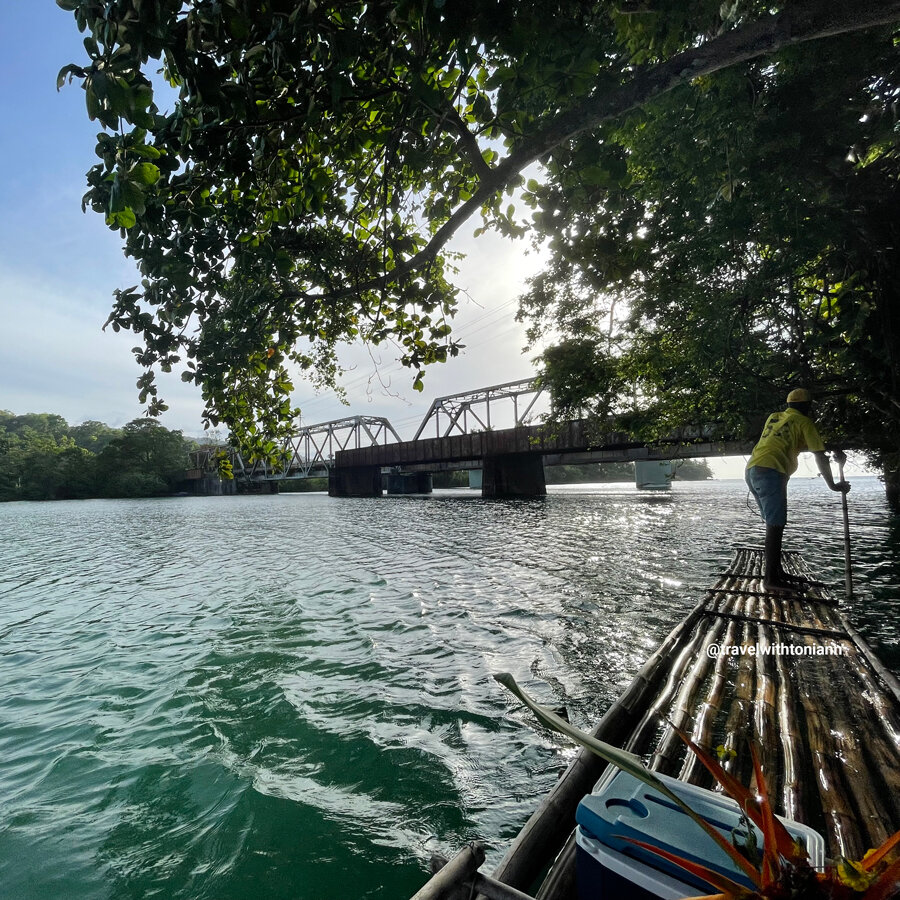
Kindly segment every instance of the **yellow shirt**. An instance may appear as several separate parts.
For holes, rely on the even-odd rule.
[[[812,421],[796,409],[788,408],[783,411],[770,415],[766,422],[760,439],[755,446],[746,467],[759,466],[775,469],[787,475],[793,474],[797,468],[799,453],[803,451],[817,452],[825,449],[821,439]]]

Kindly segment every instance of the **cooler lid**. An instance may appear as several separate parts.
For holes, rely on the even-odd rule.
[[[750,887],[750,881],[738,870],[725,852],[679,807],[663,795],[627,773],[619,770],[600,793],[587,795],[578,806],[576,820],[583,829],[607,847],[691,882],[686,871],[629,842],[626,838],[638,839],[707,866]],[[729,798],[671,779],[665,779],[666,783],[698,813],[731,841],[733,832],[739,840],[748,837],[738,805]],[[762,834],[753,825],[758,845],[762,844]]]

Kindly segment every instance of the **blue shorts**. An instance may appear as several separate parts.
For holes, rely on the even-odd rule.
[[[754,466],[746,470],[745,476],[747,483],[759,506],[765,524],[769,526],[785,527],[787,519],[787,490],[788,476],[778,470],[766,467]]]

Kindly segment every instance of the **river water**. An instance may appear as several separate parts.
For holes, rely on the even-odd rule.
[[[0,505],[0,892],[3,898],[293,898],[407,898],[423,883],[430,852],[452,853],[466,840],[483,839],[493,863],[574,753],[562,740],[540,729],[490,677],[508,670],[542,702],[568,706],[573,722],[589,728],[728,560],[733,544],[762,539],[742,482],[677,483],[668,494],[639,492],[629,485],[562,486],[542,500],[486,501],[467,491],[437,492],[429,498],[334,499],[312,494]],[[850,497],[858,597],[847,606],[853,619],[893,669],[899,670],[900,522],[889,517],[878,481],[858,478]],[[801,549],[817,575],[843,587],[843,540],[839,497],[814,480],[794,480],[786,546]]]

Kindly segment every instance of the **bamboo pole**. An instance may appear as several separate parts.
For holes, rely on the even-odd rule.
[[[704,682],[712,665],[711,658],[706,651],[707,646],[722,643],[725,631],[725,624],[718,618],[702,637],[696,654],[689,669],[681,680],[681,684],[666,715],[667,723],[651,759],[650,768],[668,775],[674,774],[676,761],[688,750],[675,731],[672,724],[686,731],[691,731],[698,704],[697,693]]]
[[[845,562],[845,593],[848,603],[853,597],[853,589],[851,555],[849,521],[848,500],[846,492],[842,491],[841,495],[843,519]],[[844,482],[844,467],[845,457],[843,452],[839,451],[837,456],[840,482]]]
[[[878,675],[893,695],[898,704],[900,704],[900,680],[884,666],[870,647],[841,611],[836,612],[844,629],[853,642],[866,658],[870,666]]]
[[[777,693],[774,657],[767,652],[778,639],[771,640],[771,629],[767,626],[757,624],[757,656],[755,662],[756,688],[754,698],[754,721],[755,733],[752,737],[758,749],[761,766],[768,790],[774,796],[778,796],[783,780],[783,767],[780,763]]]
[[[857,744],[865,777],[871,784],[869,792],[875,803],[878,811],[875,817],[881,822],[874,830],[870,827],[868,845],[873,847],[896,829],[895,823],[900,822],[900,732],[898,728],[897,711],[872,677],[864,660],[857,657],[852,660],[846,677],[842,680],[843,704],[849,714],[850,724],[845,733]],[[860,791],[860,781],[854,777],[851,782],[855,794]],[[839,735],[842,730],[839,723],[835,727]],[[863,813],[864,801],[860,805]]]
[[[817,785],[819,804],[827,827],[825,837],[829,856],[841,855],[850,858],[860,858],[865,849],[859,836],[854,812],[848,796],[829,723],[820,712],[823,699],[823,693],[820,686],[812,685],[817,694],[811,697],[808,685],[802,685],[798,692],[805,719],[809,755],[813,769],[813,783]],[[794,670],[801,663],[794,662]]]
[[[852,698],[844,682],[842,686],[840,701],[830,703],[831,713],[828,719],[835,742],[838,756],[846,774],[846,781],[851,798],[859,812],[858,824],[864,848],[877,847],[896,829],[890,827],[891,814],[887,811],[885,791],[876,786],[876,781],[882,781],[873,772],[872,759],[878,755],[879,736],[877,731],[859,718],[860,706],[857,698]],[[896,766],[896,759],[888,763],[889,769]]]
[[[714,726],[725,691],[727,680],[726,676],[729,665],[729,657],[721,653],[717,658],[708,693],[695,718],[693,731],[691,735],[692,740],[700,747],[709,748]],[[678,775],[679,779],[704,786],[711,784],[711,778],[694,753],[687,753],[681,770]],[[731,646],[734,642],[738,626],[733,618],[728,622],[723,642],[724,646]]]
[[[576,851],[575,834],[573,830],[536,895],[536,900],[563,900],[563,898],[572,898],[577,896],[576,877]]]
[[[459,891],[483,863],[485,859],[485,853],[483,848],[480,844],[473,842],[460,850],[458,854],[437,872],[432,877],[410,900],[447,900],[455,896],[462,896]]]
[[[476,872],[472,879],[470,891],[465,896],[464,900],[472,896],[472,891],[477,890],[479,895],[491,900],[536,900],[533,896],[518,890],[480,873]]]
[[[782,778],[781,787],[782,807],[784,815],[794,820],[803,821],[806,797],[808,793],[802,768],[800,748],[804,744],[797,719],[797,709],[798,701],[794,684],[788,673],[784,657],[779,655],[774,658],[779,686],[778,697],[778,732],[782,749]]]
[[[886,742],[896,758],[900,759],[900,711],[897,704],[893,702],[891,695],[887,694],[868,666],[859,664],[854,670],[859,683],[858,697],[869,706],[866,719],[879,722]],[[900,791],[898,791],[898,800],[900,800]],[[900,776],[900,765],[897,770]]]
[[[669,704],[705,637],[705,632],[697,630],[673,660],[664,683],[658,692],[655,699],[646,711],[628,739],[625,749],[640,755],[645,751],[658,727],[661,713]]]
[[[741,655],[738,659],[737,672],[731,706],[726,720],[724,745],[726,749],[733,752],[734,756],[723,763],[724,768],[744,783],[748,783],[751,766],[746,749],[747,739],[749,735],[749,724],[753,718],[753,694],[754,682],[752,659],[749,655]],[[742,646],[748,646],[752,640],[749,626],[745,624],[740,628],[740,641]],[[750,602],[745,599],[745,606]]]

